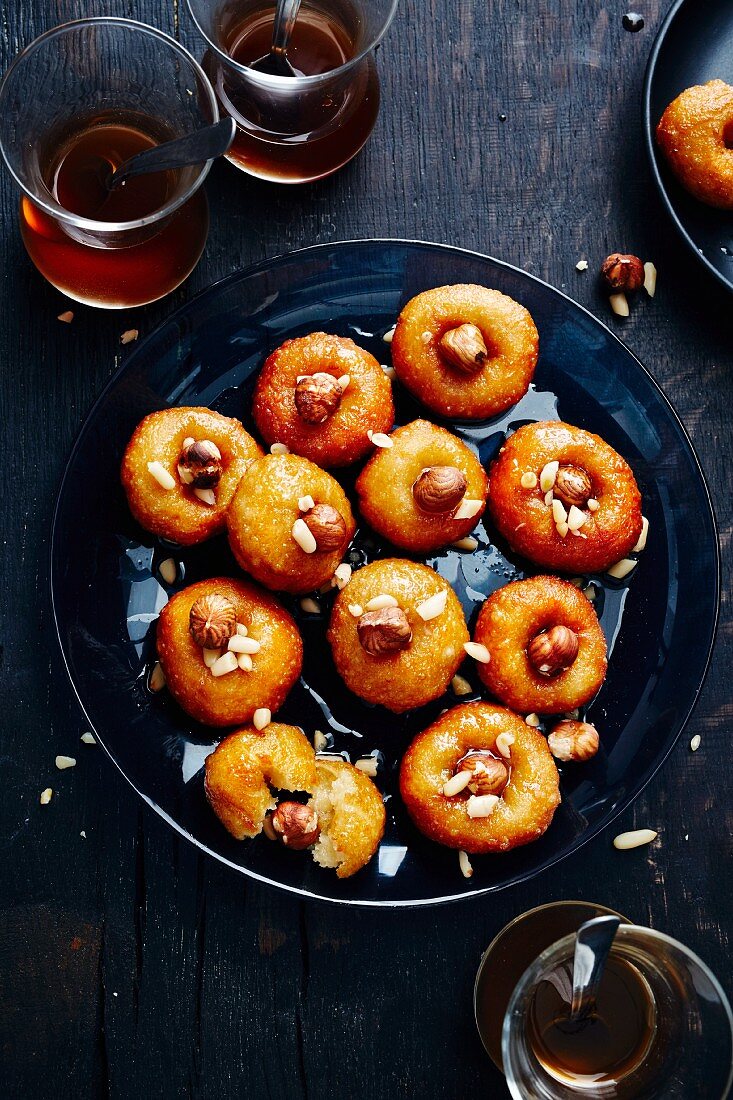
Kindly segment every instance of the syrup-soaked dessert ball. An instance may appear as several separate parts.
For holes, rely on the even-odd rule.
[[[161,611],[157,627],[158,655],[170,693],[179,705],[192,717],[210,726],[231,726],[251,721],[259,709],[274,712],[281,706],[300,674],[302,663],[302,642],[294,621],[271,595],[244,581],[216,577],[195,583],[175,594]]]
[[[573,573],[603,571],[624,558],[635,546],[642,532],[641,497],[633,472],[623,458],[598,436],[557,420],[523,425],[506,442],[489,470],[489,507],[494,523],[513,550],[545,568]]]
[[[400,313],[391,345],[393,365],[399,380],[427,407],[448,418],[482,419],[496,415],[511,407],[526,393],[533,376],[538,356],[538,332],[530,314],[522,305],[498,291],[471,284],[458,284],[425,291],[408,302]]]
[[[449,584],[434,571],[421,564],[399,559],[382,559],[365,566],[357,571],[334,603],[328,633],[336,668],[350,690],[367,702],[381,704],[397,714],[423,705],[443,694],[465,655],[463,647],[469,638],[461,605]]]
[[[137,521],[148,531],[183,545],[191,545],[209,538],[223,530],[226,523],[226,511],[241,477],[251,462],[262,454],[261,449],[238,421],[206,408],[181,407],[161,410],[148,415],[138,425],[127,447],[122,461],[121,478],[131,511]]]
[[[314,861],[324,868],[335,868],[338,878],[348,878],[362,868],[374,855],[383,836],[386,817],[384,804],[378,788],[364,773],[342,759],[319,756],[316,760],[317,783],[307,807],[316,815],[319,834],[312,852]]]
[[[240,482],[229,509],[227,519],[230,546],[239,564],[266,587],[293,593],[301,593],[315,590],[332,578],[355,531],[355,523],[347,497],[336,480],[307,459],[293,454],[266,455],[252,464]]]
[[[477,854],[505,851],[534,841],[547,830],[560,800],[558,772],[544,736],[506,708],[480,702],[457,706],[443,713],[434,723],[415,737],[404,755],[400,770],[400,791],[406,807],[416,826],[430,839],[444,845]]]
[[[492,694],[504,704],[521,713],[555,714],[573,710],[593,698],[603,683],[607,666],[607,645],[593,606],[584,594],[570,582],[556,577],[540,575],[511,583],[492,593],[481,607],[473,639],[488,650],[490,661],[477,665],[479,675]]]
[[[258,378],[253,399],[253,414],[259,431],[268,444],[284,444],[294,453],[304,456],[323,467],[345,466],[359,460],[373,449],[368,433],[385,433],[391,429],[394,419],[391,382],[376,359],[350,339],[317,332],[284,343],[268,357]]]
[[[313,747],[300,729],[289,725],[271,723],[261,730],[249,725],[234,732],[224,739],[207,758],[205,768],[205,790],[208,801],[226,829],[238,840],[258,835],[262,830],[267,814],[277,806],[272,789],[294,792],[314,792],[317,780]]]
[[[450,432],[421,418],[399,428],[390,435],[391,447],[377,449],[360,474],[356,484],[361,512],[374,529],[395,545],[417,554],[429,552],[464,537],[474,528],[485,508],[487,481],[482,465],[472,450]]]
[[[700,201],[717,208],[733,210],[733,86],[717,78],[705,84],[691,87],[683,91],[665,110],[656,130],[657,143],[681,185]]]

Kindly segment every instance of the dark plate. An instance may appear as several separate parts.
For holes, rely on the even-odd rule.
[[[525,879],[569,854],[604,827],[635,798],[675,744],[695,702],[707,667],[718,607],[718,554],[714,518],[700,468],[684,429],[653,379],[623,345],[589,313],[536,278],[490,258],[442,246],[408,242],[366,241],[313,247],[256,266],[209,289],[141,344],[99,398],[79,435],[61,486],[52,535],[52,593],[58,633],[71,679],[91,726],[116,764],[142,797],[183,835],[239,871],[294,892],[361,905],[421,904],[487,893]],[[528,420],[558,416],[599,433],[630,460],[640,483],[650,524],[649,542],[629,585],[596,578],[597,604],[613,655],[606,684],[588,712],[602,730],[602,751],[589,765],[565,768],[562,804],[547,834],[538,842],[505,855],[476,859],[473,879],[461,877],[456,853],[429,843],[412,828],[396,793],[396,769],[407,741],[456,698],[452,694],[403,718],[364,704],[347,692],[333,668],[325,639],[325,618],[303,614],[297,601],[286,601],[298,620],[307,649],[303,678],[280,713],[284,720],[332,733],[335,749],[355,756],[381,751],[379,783],[387,796],[388,824],[381,850],[368,867],[346,883],[315,866],[308,854],[287,852],[263,838],[238,844],[223,830],[204,800],[201,765],[214,743],[212,731],[191,722],[163,692],[153,697],[145,686],[154,651],[154,620],[169,594],[156,575],[157,563],[170,555],[183,564],[185,582],[220,572],[237,572],[223,538],[184,553],[140,531],[129,515],[118,480],[119,458],[136,423],[150,410],[177,404],[209,405],[250,423],[249,400],[253,379],[266,354],[285,338],[321,328],[353,337],[385,362],[389,350],[381,338],[407,299],[424,288],[460,281],[483,283],[508,293],[528,306],[539,328],[541,354],[534,387],[523,401],[499,421],[453,427],[488,460],[509,430]],[[470,618],[485,594],[523,573],[526,564],[492,546],[482,525],[477,553],[451,551],[428,560],[454,583]],[[396,387],[398,421],[405,422],[421,410]],[[384,550],[363,530],[356,542],[369,556]],[[467,661],[466,675],[476,684],[475,668]]]
[[[647,67],[643,95],[645,139],[654,179],[673,222],[693,252],[720,281],[733,291],[733,213],[714,209],[695,199],[682,188],[668,167],[654,140],[655,129],[667,105],[686,88],[717,78],[733,84],[733,6],[729,0],[677,0],[668,14],[656,38]]]

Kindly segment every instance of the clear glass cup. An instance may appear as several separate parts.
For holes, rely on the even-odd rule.
[[[262,74],[249,66],[268,51],[274,19],[274,4],[269,0],[187,0],[189,10],[208,47],[202,64],[210,78],[223,109],[238,123],[238,133],[227,156],[237,167],[254,176],[287,184],[311,181],[332,174],[355,156],[369,137],[379,110],[379,84],[373,53],[395,15],[397,0],[303,0],[288,51],[288,58],[301,75],[291,77]]]
[[[103,174],[135,151],[183,135],[219,120],[217,100],[208,79],[194,58],[172,38],[149,26],[127,19],[95,18],[66,23],[38,37],[13,61],[0,86],[0,150],[21,192],[20,231],[29,256],[46,279],[69,297],[91,305],[114,309],[140,305],[162,298],[185,280],[201,257],[208,233],[208,207],[202,185],[212,163],[139,177],[108,193]]]
[[[692,951],[666,935],[642,926],[620,925],[609,958],[629,973],[649,997],[648,1032],[636,1058],[629,1060],[630,1071],[595,1079],[592,1073],[583,1076],[561,1072],[540,1055],[531,1023],[538,997],[558,989],[565,1000],[571,988],[575,934],[568,935],[545,950],[523,974],[508,1005],[502,1032],[502,1060],[511,1096],[519,1100],[612,1100],[692,1100],[726,1100],[733,1080],[733,1016],[726,996],[715,976]]]

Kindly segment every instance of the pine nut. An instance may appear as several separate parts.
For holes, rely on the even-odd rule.
[[[237,664],[239,669],[243,671],[250,672],[253,670],[253,664],[252,657],[246,653],[240,653],[237,658]]]
[[[53,795],[53,791],[52,788],[46,788],[41,793],[39,801],[41,805],[45,805],[49,804]]]
[[[628,850],[651,843],[659,835],[654,830],[648,829],[640,829],[620,834],[615,837],[613,843],[614,847],[619,850]]]
[[[447,590],[442,590],[421,603],[415,609],[417,613],[423,621],[427,622],[439,616],[444,612],[448,595]]]
[[[567,514],[567,523],[570,530],[576,532],[586,523],[588,516],[573,504]]]
[[[626,558],[618,562],[607,570],[607,574],[615,579],[621,580],[630,574],[637,565],[637,560]]]
[[[366,611],[371,611],[380,610],[389,607],[398,607],[398,601],[394,596],[387,594],[379,594],[368,601],[365,606]]]
[[[310,614],[320,614],[321,609],[319,604],[311,597],[305,597],[300,600],[300,606],[303,611]]]
[[[233,652],[227,651],[222,654],[212,665],[210,669],[212,675],[217,678],[221,676],[229,674],[238,668],[238,664],[237,655]]]
[[[219,649],[210,649],[204,648],[202,651],[203,659],[205,666],[210,669],[220,657],[223,651]]]
[[[341,389],[343,393],[348,387],[350,383],[350,375],[344,374],[337,379],[338,383]]]
[[[470,795],[467,802],[467,813],[470,819],[481,818],[485,818],[491,815],[500,801],[498,795],[488,794],[483,796]]]
[[[335,585],[339,590],[343,590],[350,580],[352,575],[352,567],[347,563],[342,563],[335,569],[333,581]]]
[[[289,449],[286,444],[277,442],[270,445],[270,453],[274,455],[281,455],[290,453]]]
[[[609,301],[612,311],[617,315],[621,317],[628,317],[630,312],[627,298],[623,291],[609,296]]]
[[[559,468],[559,461],[551,461],[544,466],[540,474],[540,487],[543,492],[547,492],[553,489]]]
[[[200,501],[208,506],[212,507],[216,505],[216,498],[213,490],[209,488],[204,489],[202,488],[194,488],[193,493]]]
[[[389,436],[384,433],[378,432],[373,432],[370,430],[367,434],[372,444],[378,448],[389,449],[393,447],[393,442]]]
[[[522,474],[520,482],[522,488],[529,490],[536,488],[538,479],[534,472],[529,471]]]
[[[357,604],[349,604],[348,609],[349,613],[355,618],[359,619],[364,612],[363,606]]]
[[[378,759],[375,757],[370,757],[366,758],[362,758],[356,761],[354,766],[365,774],[371,777],[375,777],[378,772]]]
[[[148,471],[161,486],[163,488],[168,491],[175,489],[176,485],[175,480],[166,468],[158,460],[147,464]]]
[[[299,518],[293,525],[291,533],[293,538],[304,552],[308,554],[314,553],[317,548],[317,542],[304,520]]]
[[[177,567],[175,562],[171,557],[161,562],[159,566],[159,572],[163,580],[168,584],[172,584],[175,582],[177,575]]]
[[[76,764],[76,759],[72,757],[64,755],[57,755],[55,759],[55,765],[60,770],[65,770],[74,767]]]
[[[444,796],[451,797],[459,793],[466,788],[472,777],[472,772],[467,770],[463,770],[454,775],[443,785],[442,792]]]
[[[395,325],[384,334],[382,338],[385,343],[391,343],[397,326]]]
[[[477,515],[483,507],[485,501],[478,499],[464,498],[459,505],[452,518],[455,521],[467,519],[471,519]]]
[[[92,733],[87,731],[82,734],[80,739],[84,744],[91,745],[96,745],[97,743],[95,738]]]
[[[464,551],[471,552],[475,551],[477,549],[479,544],[477,539],[472,536],[466,536],[464,538],[457,540],[452,543],[453,548]]]
[[[552,504],[552,509],[553,519],[556,525],[567,522],[568,517],[568,513],[561,501],[557,499],[553,499]]]
[[[651,261],[644,263],[644,288],[649,296],[653,298],[656,292],[657,274],[657,270],[655,266]]]
[[[487,648],[483,644],[470,641],[465,643],[463,648],[468,655],[478,662],[486,664],[490,662],[490,654]]]
[[[473,691],[472,685],[463,677],[457,674],[452,679],[451,686],[454,693],[459,696],[471,694]]]
[[[540,725],[540,719],[537,713],[533,712],[526,716],[525,721],[527,725],[534,728],[538,728]]]
[[[243,636],[236,634],[229,639],[227,648],[230,652],[238,654],[255,654],[259,652],[261,648],[260,642],[248,636]]]
[[[588,509],[591,513],[595,513],[599,509],[600,505],[599,501],[595,498],[588,498],[587,505]]]
[[[262,707],[255,710],[253,717],[253,724],[257,730],[262,730],[270,724],[271,720],[271,712],[269,708]]]
[[[515,735],[509,732],[504,732],[499,734],[495,742],[495,748],[504,758],[509,759],[511,754],[511,747],[515,741]]]
[[[315,502],[313,497],[309,495],[306,495],[299,498],[298,503],[298,510],[305,513],[315,507]]]
[[[236,623],[236,634],[245,638],[248,634],[248,628],[244,625],[240,623]]]
[[[154,665],[150,675],[148,686],[151,691],[156,692],[162,690],[166,682],[164,673],[159,662],[156,662]]]
[[[695,752],[699,749],[701,742],[701,736],[698,734],[691,739],[690,746],[690,751]]]
[[[461,850],[459,853],[459,866],[463,877],[468,878],[472,877],[473,873],[473,869],[467,853]]]
[[[642,516],[642,529],[638,540],[634,547],[632,548],[633,552],[640,552],[644,550],[646,546],[649,527],[649,522],[646,517]]]
[[[314,730],[314,749],[316,752],[320,752],[326,749],[328,745],[328,738],[321,730]]]

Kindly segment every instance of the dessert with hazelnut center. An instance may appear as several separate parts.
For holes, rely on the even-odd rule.
[[[281,706],[300,674],[302,663],[302,642],[294,621],[271,595],[244,581],[217,577],[195,583],[175,594],[161,611],[157,626],[158,655],[170,694],[189,715],[209,726],[230,726],[268,716]]]
[[[493,521],[512,549],[545,568],[572,573],[596,572],[610,568],[635,549],[642,533],[641,497],[634,475],[625,460],[597,435],[557,420],[524,425],[508,438],[489,470],[489,507]]]
[[[238,421],[205,408],[179,407],[161,410],[148,415],[138,425],[125,451],[121,469],[121,480],[133,516],[146,530],[184,545],[191,545],[208,539],[224,529],[226,512],[240,478],[251,462],[262,454],[261,449]]]
[[[328,636],[337,670],[349,689],[367,702],[381,704],[397,714],[429,702],[443,694],[465,655],[463,647],[469,637],[461,605],[448,582],[424,565],[401,559],[381,559],[358,570],[334,602]]]
[[[414,738],[404,755],[400,770],[400,791],[407,810],[418,829],[433,841],[476,854],[505,851],[534,841],[547,830],[560,800],[558,772],[544,737],[510,710],[480,701],[455,707],[441,714],[437,720]]]
[[[355,531],[355,523],[347,497],[336,480],[307,459],[293,454],[266,455],[253,464],[241,480],[230,506],[227,517],[229,541],[234,556],[243,568],[268,588],[295,593],[314,591],[332,578]]]
[[[446,417],[481,419],[496,415],[511,407],[526,393],[533,376],[538,356],[538,333],[530,314],[522,305],[498,291],[471,284],[458,284],[425,291],[409,301],[399,315],[391,346],[393,365],[398,378],[427,407]]]
[[[486,647],[491,660],[477,665],[479,676],[492,694],[504,704],[521,713],[562,713],[583,705],[594,697],[604,680],[607,666],[606,642],[593,606],[584,594],[570,582],[555,577],[540,575],[510,583],[491,594],[481,607],[474,632],[474,641]]]
[[[427,553],[466,536],[478,522],[484,510],[488,482],[480,461],[469,447],[447,430],[420,419],[397,429],[391,434],[392,447],[377,449],[358,477],[356,484],[361,512],[374,529],[395,545],[415,553]]]
[[[318,332],[285,342],[268,357],[258,377],[253,400],[253,414],[259,431],[268,444],[280,444],[324,467],[349,465],[371,452],[373,446],[368,433],[384,433],[391,429],[394,418],[391,382],[376,359],[349,339]]]
[[[717,208],[733,211],[733,86],[715,78],[705,84],[686,88],[665,110],[656,130],[656,141],[675,175],[684,188],[700,201]]]

